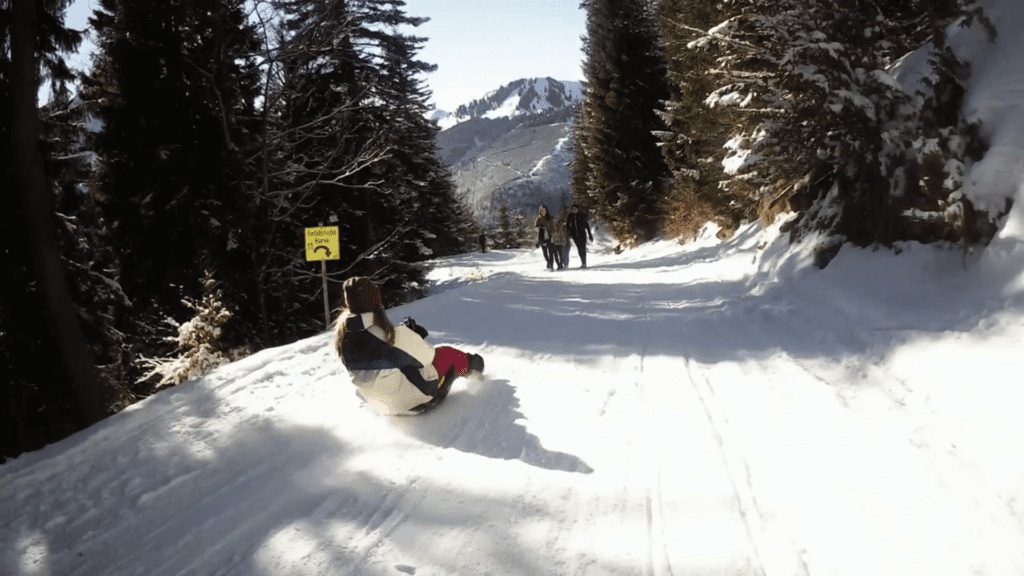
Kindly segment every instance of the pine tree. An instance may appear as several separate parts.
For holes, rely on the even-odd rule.
[[[301,228],[319,224],[338,225],[342,250],[340,261],[328,263],[328,276],[337,285],[348,276],[360,274],[375,278],[389,304],[415,296],[425,279],[419,261],[464,248],[466,237],[460,206],[454,199],[450,174],[436,158],[435,129],[425,118],[427,93],[423,90],[417,75],[434,68],[414,58],[422,39],[397,32],[400,27],[419,25],[423,20],[405,16],[402,2],[366,0],[279,0],[273,4],[282,17],[273,36],[268,33],[268,47],[264,148],[260,155],[265,166],[259,192],[260,213],[268,233],[258,250],[263,318],[287,318],[293,333],[308,333],[319,321],[319,278],[293,246],[301,246]]]
[[[429,93],[423,87],[420,75],[436,70],[436,66],[417,60],[417,54],[426,39],[399,32],[402,27],[418,27],[429,19],[410,17],[404,13],[405,2],[401,0],[361,0],[354,3],[359,24],[355,38],[370,66],[362,69],[374,71],[366,83],[378,106],[374,120],[377,125],[388,126],[392,153],[382,161],[387,182],[381,187],[391,191],[390,206],[382,205],[384,220],[394,217],[396,226],[403,221],[409,230],[383,255],[392,266],[393,293],[413,295],[417,286],[423,283],[421,268],[416,263],[425,259],[465,250],[467,241],[475,237],[465,209],[456,198],[452,176],[438,158],[436,139],[437,129],[427,119]],[[401,274],[399,261],[410,263]]]
[[[576,198],[587,198],[597,217],[608,222],[614,234],[621,240],[630,244],[651,239],[658,232],[660,199],[668,172],[653,132],[665,128],[655,112],[669,96],[665,80],[665,66],[650,8],[647,2],[621,2],[610,0],[586,0],[581,5],[587,9],[587,38],[585,48],[585,71],[588,87],[574,133],[579,161],[573,172],[573,193]]]
[[[508,204],[503,198],[498,208],[496,242],[498,248],[510,248],[514,246],[514,234],[512,228],[512,221]]]
[[[50,101],[41,108],[47,172],[54,189],[56,228],[66,268],[71,296],[79,308],[79,317],[104,386],[113,393],[114,409],[120,409],[132,401],[133,386],[130,341],[121,330],[130,314],[130,303],[116,279],[119,275],[118,259],[110,239],[109,229],[93,196],[88,193],[88,182],[91,175],[93,154],[87,147],[87,138],[83,128],[88,121],[86,106],[68,91],[59,90],[50,92]]]
[[[722,84],[722,75],[716,60],[719,55],[714,47],[700,41],[713,26],[736,15],[725,10],[735,5],[688,0],[661,0],[658,7],[658,18],[662,45],[668,64],[667,80],[670,87],[670,96],[659,114],[667,127],[656,134],[662,140],[661,151],[672,174],[672,189],[664,195],[665,231],[671,236],[694,237],[706,222],[714,221],[726,232],[733,230],[743,221],[753,219],[756,205],[750,192],[737,185],[725,190],[718,184],[728,178],[722,166],[726,145],[737,125],[748,120],[733,108],[724,106],[710,107],[704,103]]]
[[[54,158],[52,152],[61,147],[56,135],[70,136],[67,122],[51,113],[41,117],[37,99],[42,73],[50,78],[50,94],[55,102],[68,103],[67,83],[73,78],[61,54],[75,49],[81,40],[80,34],[63,26],[62,15],[69,2],[19,0],[0,4],[0,172],[13,193],[0,219],[0,230],[6,239],[14,239],[0,253],[0,345],[0,386],[4,387],[0,403],[0,460],[59,439],[106,416],[114,404],[110,388],[96,368],[92,347],[103,336],[91,338],[82,328],[97,324],[88,319],[95,310],[82,310],[69,286],[67,264],[78,264],[81,260],[64,258],[69,246],[57,233],[69,225],[58,211],[67,207],[54,205],[55,176],[67,168],[67,163]]]
[[[91,22],[100,40],[93,67],[85,82],[83,93],[103,127],[93,143],[100,164],[92,187],[111,225],[111,237],[120,256],[121,283],[136,312],[136,319],[172,317],[190,313],[181,299],[201,296],[204,270],[215,270],[232,290],[225,298],[235,307],[245,300],[246,239],[253,236],[244,184],[253,178],[245,169],[243,155],[252,142],[243,117],[253,117],[256,80],[250,57],[258,48],[254,32],[247,22],[242,0],[164,2],[102,0]]]
[[[511,229],[512,231],[510,248],[520,248],[532,246],[531,234],[533,230],[531,226],[532,224],[522,212],[518,210],[513,210],[511,216]]]
[[[319,271],[305,262],[302,248],[304,227],[324,225],[339,226],[341,261],[330,263],[328,270],[346,273],[374,254],[375,221],[370,201],[374,187],[380,183],[379,175],[371,174],[372,166],[389,153],[385,131],[373,129],[365,104],[370,95],[361,80],[363,63],[352,41],[357,24],[347,2],[319,0],[275,0],[265,35],[268,55],[264,64],[263,136],[258,158],[262,173],[255,194],[257,216],[263,237],[254,242],[260,315],[264,336],[273,342],[286,341],[322,329],[322,297]]]
[[[938,4],[916,0],[880,4],[866,0],[776,0],[770,3],[746,1],[734,4],[738,15],[705,32],[688,46],[714,47],[720,72],[720,87],[704,101],[710,106],[734,106],[749,118],[730,142],[732,173],[722,184],[727,192],[751,196],[753,201],[769,209],[785,201],[799,216],[786,225],[797,239],[810,230],[823,231],[827,239],[819,244],[817,262],[824,267],[844,243],[890,245],[897,240],[985,242],[981,228],[995,230],[959,192],[965,165],[982,145],[976,133],[959,114],[966,71],[944,42],[947,27],[958,20],[962,26],[978,20],[992,28],[979,7],[956,1]],[[925,89],[910,95],[890,74],[893,64],[909,51],[930,45],[933,72]],[[911,214],[932,213],[924,224]],[[949,190],[936,182],[951,183]]]

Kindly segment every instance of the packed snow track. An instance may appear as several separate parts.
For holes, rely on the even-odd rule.
[[[772,232],[750,227],[723,243],[710,230],[691,246],[661,242],[617,255],[599,243],[588,270],[544,271],[538,251],[498,251],[443,259],[432,273],[432,296],[388,312],[394,321],[410,315],[431,331],[430,340],[479,352],[487,359],[486,377],[459,381],[440,410],[418,417],[380,417],[361,405],[327,334],[262,352],[159,394],[85,431],[0,466],[0,573],[15,575],[531,575],[905,575],[1024,574],[1024,393],[1011,374],[1022,374],[1020,252],[971,257],[942,248],[907,246],[902,255],[847,248],[821,272]]]

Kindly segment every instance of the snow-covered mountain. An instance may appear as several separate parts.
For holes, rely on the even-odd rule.
[[[459,194],[472,209],[477,220],[483,224],[492,221],[497,208],[504,199],[512,209],[531,215],[540,203],[547,203],[555,212],[563,202],[570,203],[568,163],[571,159],[571,134],[574,108],[582,99],[585,86],[582,82],[565,82],[547,78],[529,78],[515,81],[457,108],[454,113],[436,109],[430,116],[442,129],[437,138],[441,159],[452,168]]]
[[[577,81],[559,81],[548,77],[523,79],[517,80],[490,92],[481,98],[459,106],[454,112],[437,109],[431,112],[430,118],[436,121],[442,129],[448,129],[459,123],[478,118],[495,119],[529,115],[536,115],[571,108],[581,101],[584,91],[584,83]]]

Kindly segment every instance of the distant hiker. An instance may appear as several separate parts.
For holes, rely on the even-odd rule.
[[[352,277],[343,284],[345,308],[335,323],[335,349],[359,390],[357,394],[374,410],[380,414],[415,414],[434,408],[443,401],[456,377],[484,371],[483,357],[445,346],[434,348],[423,340],[429,333],[410,319],[397,326],[391,324],[382,305],[378,287],[366,277]]]
[[[558,270],[566,268],[568,263],[565,257],[567,254],[567,245],[568,239],[565,230],[565,219],[558,219],[553,227],[552,234],[552,249],[554,253],[554,260]]]
[[[538,230],[538,240],[537,244],[541,249],[547,264],[547,269],[553,269],[553,258],[554,256],[552,244],[552,230],[554,226],[554,219],[549,213],[546,205],[540,205],[538,212],[538,216],[536,222],[536,226]]]
[[[580,212],[578,204],[572,204],[571,211],[566,220],[566,231],[575,243],[582,263],[580,268],[587,268],[586,259],[586,247],[587,235],[592,243],[593,237],[586,215]]]
[[[484,233],[480,233],[478,237],[478,242],[482,253],[486,253],[486,237]]]

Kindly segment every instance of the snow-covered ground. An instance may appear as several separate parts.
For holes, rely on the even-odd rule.
[[[395,321],[411,315],[431,331],[430,340],[482,353],[488,362],[484,379],[459,381],[441,409],[420,417],[380,417],[361,405],[327,334],[256,354],[190,383],[166,390],[68,439],[0,466],[0,573],[15,575],[341,574],[384,575],[660,575],[664,574],[1017,575],[1024,573],[1024,359],[1024,264],[1019,250],[965,256],[956,250],[907,244],[901,254],[844,248],[824,272],[812,267],[804,250],[787,251],[785,240],[754,225],[723,243],[708,229],[694,245],[659,242],[617,255],[602,241],[590,256],[591,269],[546,272],[538,251],[498,251],[438,260],[432,296],[388,312]]]

